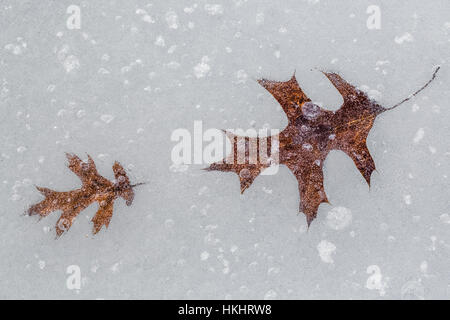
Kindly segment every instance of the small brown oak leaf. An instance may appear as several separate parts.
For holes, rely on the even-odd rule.
[[[375,168],[375,164],[366,145],[367,137],[376,117],[382,113],[395,108],[413,97],[428,86],[434,79],[440,67],[437,67],[431,79],[417,91],[390,108],[386,108],[369,98],[367,94],[345,81],[338,73],[322,72],[343,97],[343,105],[336,111],[326,110],[313,103],[301,89],[294,74],[291,79],[285,82],[272,81],[264,79],[258,80],[259,84],[269,91],[282,107],[288,119],[288,125],[279,135],[278,140],[279,146],[276,151],[270,152],[274,136],[266,139],[267,151],[270,155],[264,158],[259,156],[251,162],[248,155],[261,155],[258,149],[256,153],[250,152],[250,148],[260,147],[260,138],[248,137],[240,137],[230,132],[225,132],[231,143],[234,151],[223,160],[212,164],[204,170],[213,171],[235,172],[239,176],[241,193],[246,190],[263,170],[274,164],[283,164],[287,166],[297,179],[300,196],[300,206],[299,210],[305,214],[308,226],[316,217],[319,205],[324,202],[328,202],[323,183],[323,167],[324,161],[331,150],[340,150],[344,152],[351,158],[370,187],[370,177]],[[244,161],[239,161],[238,150],[238,141],[245,138],[245,143],[241,144],[240,151],[245,145]],[[278,163],[273,163],[274,159],[278,159]]]
[[[94,202],[98,202],[99,208],[92,220],[94,224],[93,229],[93,234],[99,233],[103,225],[108,227],[113,214],[113,203],[119,197],[123,198],[129,207],[132,203],[134,196],[133,186],[134,187],[143,183],[131,185],[128,177],[123,167],[116,161],[112,167],[114,172],[115,180],[111,181],[105,178],[98,173],[93,159],[88,155],[88,161],[84,162],[76,155],[67,153],[66,156],[68,160],[68,168],[80,178],[82,185],[80,189],[64,192],[60,192],[37,186],[36,187],[46,198],[42,201],[33,205],[27,211],[28,215],[38,215],[42,218],[57,210],[61,210],[62,213],[56,225],[56,233],[59,238],[63,232],[68,230],[79,213]]]

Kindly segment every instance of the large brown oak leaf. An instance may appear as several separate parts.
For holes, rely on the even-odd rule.
[[[58,237],[64,232],[68,230],[79,213],[94,202],[98,202],[99,208],[92,220],[93,224],[93,235],[101,230],[102,226],[108,227],[113,214],[113,203],[119,197],[125,199],[128,206],[132,204],[134,197],[134,192],[132,188],[140,184],[131,185],[128,177],[123,167],[118,162],[114,162],[113,169],[115,180],[111,181],[105,178],[98,173],[93,159],[88,155],[88,162],[83,162],[78,156],[71,154],[66,154],[68,161],[68,168],[80,178],[82,185],[80,189],[64,192],[60,192],[41,187],[36,187],[46,198],[42,201],[32,206],[27,210],[28,215],[38,215],[42,218],[57,210],[61,210],[62,213],[56,225],[56,233]]]
[[[323,183],[323,167],[324,161],[331,150],[340,150],[344,152],[351,158],[362,175],[370,186],[371,173],[375,170],[375,164],[366,144],[366,140],[376,117],[382,113],[392,109],[407,101],[424,89],[435,77],[439,67],[434,72],[432,77],[424,86],[396,105],[386,108],[369,98],[367,94],[347,82],[339,75],[335,73],[323,72],[342,96],[344,104],[336,111],[326,110],[313,103],[303,91],[299,85],[294,75],[290,80],[283,82],[272,81],[264,79],[258,80],[259,84],[269,91],[282,107],[288,119],[288,125],[279,135],[278,156],[264,159],[258,156],[255,162],[249,161],[250,149],[254,146],[259,146],[260,138],[245,137],[245,161],[238,161],[238,138],[242,139],[230,132],[226,132],[227,136],[231,141],[234,152],[222,161],[211,164],[206,170],[214,170],[237,173],[240,180],[241,194],[245,191],[263,170],[274,164],[273,160],[278,158],[279,163],[287,166],[297,179],[300,196],[300,206],[299,210],[305,214],[308,226],[316,217],[319,205],[324,202],[328,202]],[[267,142],[269,151],[274,137]]]

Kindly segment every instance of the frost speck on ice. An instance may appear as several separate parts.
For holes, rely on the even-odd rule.
[[[100,117],[100,118],[103,122],[108,123],[110,123],[114,118],[114,116],[113,115],[105,114]]]
[[[361,85],[360,87],[359,85],[360,90],[366,92],[370,99],[377,101],[380,101],[382,97],[382,93],[379,91],[375,89],[371,89],[369,86],[365,85]]]
[[[136,14],[141,16],[141,20],[148,23],[154,23],[156,22],[154,18],[149,15],[144,9],[137,9],[136,12]]]
[[[206,12],[210,15],[222,15],[224,10],[222,5],[218,4],[205,4],[204,8]]]
[[[439,217],[442,222],[448,224],[450,224],[450,215],[446,213],[441,215],[439,216],[441,217]]]
[[[412,203],[411,199],[411,195],[404,195],[404,200],[407,205],[410,205]]]
[[[256,14],[255,21],[257,25],[260,25],[264,23],[265,18],[264,13],[260,12]]]
[[[40,269],[43,270],[45,268],[46,264],[46,262],[42,260],[41,259],[38,263]]]
[[[208,56],[203,56],[200,63],[195,66],[194,69],[194,73],[197,78],[200,78],[205,77],[210,70],[210,66],[208,64],[209,60]]]
[[[332,264],[334,261],[332,257],[333,253],[334,255],[337,247],[332,243],[328,241],[324,240],[323,240],[317,245],[317,249],[320,257],[323,262]]]
[[[351,223],[352,219],[352,214],[350,209],[341,206],[339,207],[335,207],[330,210],[327,215],[326,221],[328,226],[332,229],[337,230],[341,230],[347,227]]]
[[[394,39],[397,44],[403,44],[405,42],[410,42],[414,41],[414,37],[409,33],[407,32],[400,36],[396,36],[395,39]]]
[[[5,50],[10,52],[14,54],[15,55],[19,55],[23,54],[23,53],[27,47],[27,43],[20,37],[18,39],[17,37],[17,42],[16,44],[12,43],[5,45]]]
[[[415,142],[413,143],[417,143],[420,142],[423,138],[425,134],[425,132],[423,128],[419,128],[415,135],[413,141]]]
[[[163,37],[163,35],[162,37],[161,35],[157,37],[154,43],[156,46],[163,47],[165,46],[165,41]]]
[[[203,251],[200,256],[200,258],[203,262],[204,261],[208,259],[210,255],[207,251]]]
[[[77,57],[73,55],[70,55],[64,60],[63,65],[67,73],[70,73],[79,69],[80,67],[80,63]]]
[[[248,74],[245,72],[246,71],[241,69],[236,72],[236,76],[238,80],[235,83],[239,84],[246,83],[246,82],[248,78]]]
[[[268,291],[267,291],[265,295],[264,296],[264,300],[272,300],[277,298],[277,292],[272,289]]]
[[[168,23],[169,28],[174,29],[178,29],[178,17],[176,13],[172,11],[168,11],[170,12],[167,12],[165,17],[166,19],[167,25]]]

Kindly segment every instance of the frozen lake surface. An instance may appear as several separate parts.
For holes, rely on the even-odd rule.
[[[334,298],[351,299],[450,299],[450,84],[450,1],[328,1],[322,0],[258,1],[254,0],[168,1],[133,1],[105,0],[72,2],[2,0],[0,14],[0,298],[38,298],[263,299]],[[339,94],[317,69],[337,72],[388,108],[426,83],[437,65],[442,67],[435,81],[418,96],[394,110],[378,116],[366,142],[377,166],[369,188],[350,158],[338,151],[331,152],[324,165],[325,188],[330,204],[322,204],[308,231],[304,214],[298,214],[299,197],[296,177],[284,166],[274,176],[260,176],[242,196],[236,175],[200,170],[208,165],[173,166],[171,134],[179,127],[193,132],[194,121],[201,120],[204,128],[284,128],[288,122],[279,104],[255,80],[262,78],[285,81],[295,73],[300,86],[313,101],[334,111],[343,103]],[[96,203],[80,213],[70,230],[56,241],[54,226],[60,214],[55,212],[43,219],[23,215],[28,206],[44,199],[33,186],[38,185],[61,191],[80,187],[79,179],[67,169],[64,152],[93,156],[100,174],[112,180],[115,159],[124,166],[133,182],[149,181],[136,189],[134,203],[128,208],[122,199],[116,200],[110,227],[93,236],[91,219],[97,209]]]

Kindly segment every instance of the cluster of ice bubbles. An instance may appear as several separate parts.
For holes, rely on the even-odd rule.
[[[330,210],[327,215],[326,220],[327,225],[332,229],[336,230],[340,230],[345,228],[351,223],[352,219],[352,214],[350,209],[340,206],[339,207],[335,207]]]
[[[307,102],[302,105],[302,113],[305,118],[309,120],[312,120],[316,118],[320,114],[320,110],[321,111],[319,106],[311,102]]]

